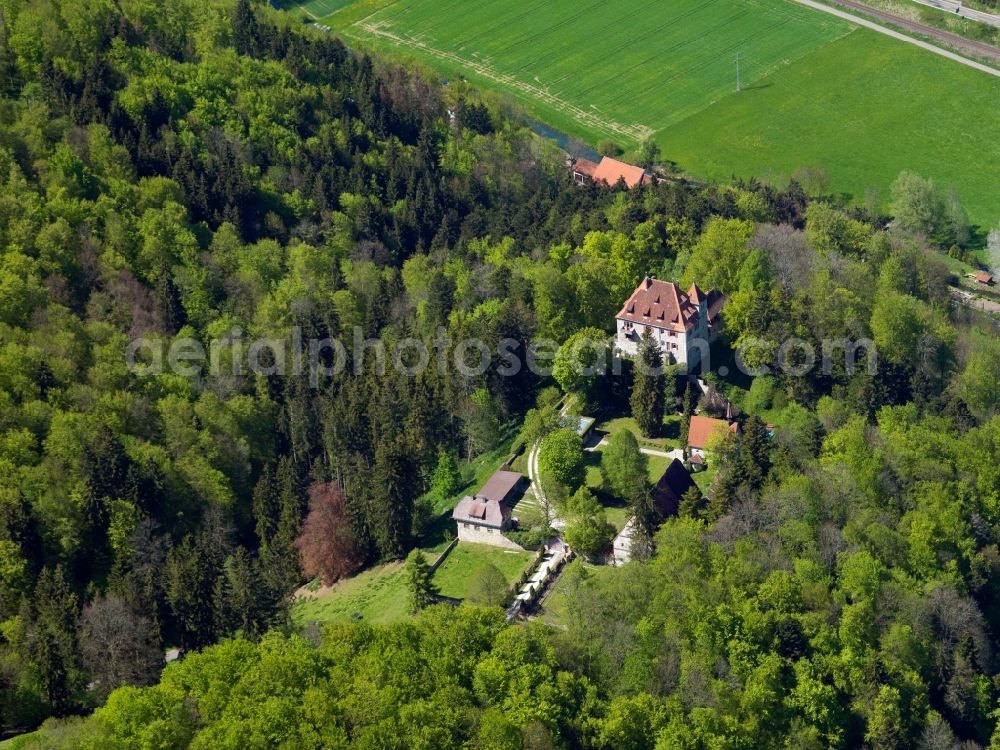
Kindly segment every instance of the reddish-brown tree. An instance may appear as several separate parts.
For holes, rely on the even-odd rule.
[[[363,561],[357,549],[343,493],[334,483],[314,484],[309,490],[309,512],[304,521],[301,532],[295,541],[295,546],[301,554],[303,571],[308,577],[319,576],[326,586],[358,569]]]

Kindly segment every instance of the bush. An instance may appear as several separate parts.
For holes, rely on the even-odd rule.
[[[622,149],[615,141],[606,138],[600,140],[597,145],[598,152],[604,156],[616,157],[622,154]]]
[[[534,528],[523,530],[518,530],[507,532],[506,536],[520,546],[528,550],[538,550],[544,545],[549,535],[549,529],[542,527],[532,527]]]

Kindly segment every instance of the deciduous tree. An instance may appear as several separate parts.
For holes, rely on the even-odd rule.
[[[642,493],[647,492],[649,483],[646,456],[641,453],[638,442],[630,430],[622,430],[611,435],[607,446],[602,450],[601,469],[605,482],[605,488],[610,494],[627,502],[631,502]]]
[[[584,460],[582,439],[573,429],[562,428],[549,434],[540,445],[538,462],[541,473],[572,490],[580,486],[584,478]]]
[[[163,649],[154,625],[149,617],[137,612],[118,596],[112,596],[98,598],[84,608],[81,619],[80,641],[83,660],[96,687],[96,693],[103,699],[112,691],[123,685],[142,686],[154,684],[164,664]]]
[[[344,496],[340,488],[331,482],[313,485],[309,490],[309,512],[303,523],[301,532],[295,541],[295,546],[301,555],[303,572],[309,577],[320,576],[325,586],[349,575],[359,568],[363,561],[355,543],[353,531]]]
[[[608,368],[611,349],[609,338],[605,332],[595,328],[584,328],[570,336],[560,347],[553,363],[552,374],[564,392],[574,394],[580,397],[584,404],[592,404],[598,396],[599,387]]]
[[[585,487],[581,487],[570,498],[566,505],[567,525],[565,529],[565,538],[570,547],[585,557],[593,560],[608,548],[615,534],[615,529],[607,520],[606,513],[591,491]]]
[[[485,564],[475,572],[470,599],[474,602],[488,606],[502,606],[510,588],[502,572],[494,564]]]

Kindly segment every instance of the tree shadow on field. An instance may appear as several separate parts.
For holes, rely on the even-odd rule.
[[[456,530],[454,521],[452,517],[452,511],[448,510],[435,517],[425,530],[419,539],[419,543],[422,548],[429,549],[434,549],[445,544],[453,538]]]

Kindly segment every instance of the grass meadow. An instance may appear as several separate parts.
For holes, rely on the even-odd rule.
[[[464,541],[457,544],[434,574],[433,581],[442,595],[458,599],[467,599],[477,582],[477,574],[484,565],[491,564],[499,569],[511,587],[517,583],[523,573],[537,557],[534,552],[520,552],[483,544],[476,544]]]
[[[890,183],[903,168],[913,170],[956,188],[975,223],[995,225],[1000,217],[1000,79],[786,0],[626,0],[611,4],[595,0],[394,0],[361,0],[345,5],[343,0],[309,0],[313,14],[323,2],[336,10],[320,20],[354,42],[427,64],[445,77],[463,76],[475,84],[512,96],[532,115],[551,126],[592,143],[609,137],[628,150],[650,135],[660,144],[663,156],[694,176],[717,179],[757,176],[780,183],[802,166],[824,166],[830,178],[830,190],[861,200],[866,190],[874,187],[887,197]],[[741,91],[736,91],[736,53],[740,56]]]
[[[400,620],[409,614],[409,596],[402,562],[394,562],[366,570],[353,577],[339,581],[330,588],[321,588],[313,595],[307,594],[298,598],[291,610],[293,622],[302,625],[312,622],[333,622],[349,620],[356,617],[371,623],[386,624]]]

